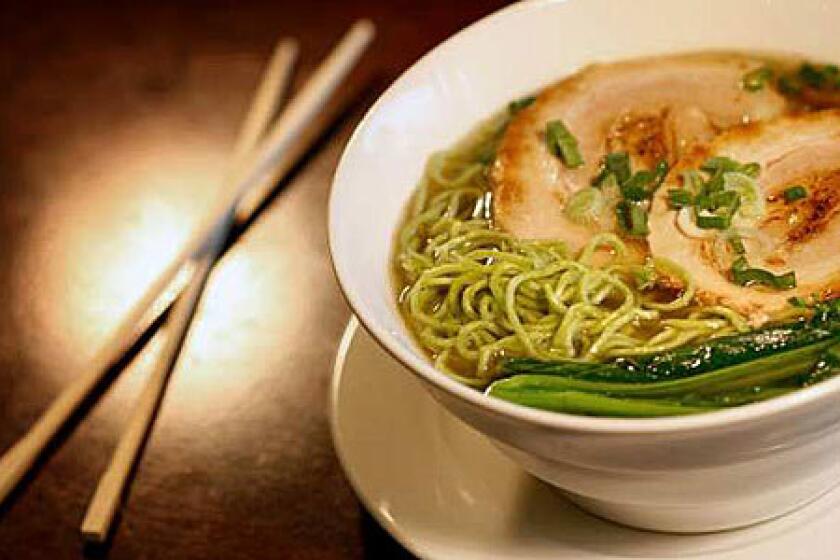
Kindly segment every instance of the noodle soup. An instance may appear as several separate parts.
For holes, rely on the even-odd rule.
[[[394,243],[394,282],[401,311],[417,341],[439,369],[463,383],[523,405],[571,413],[616,416],[654,416],[703,412],[779,396],[834,375],[840,316],[832,299],[837,261],[811,263],[806,255],[831,244],[840,192],[840,151],[829,143],[840,130],[840,117],[832,108],[840,94],[837,67],[747,54],[715,53],[637,60],[590,67],[532,97],[514,101],[451,148],[431,156]],[[696,90],[698,76],[708,81],[706,91]]]

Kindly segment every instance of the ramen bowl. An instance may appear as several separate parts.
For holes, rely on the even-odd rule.
[[[793,4],[767,0],[685,0],[681,2],[578,0],[527,2],[511,6],[472,25],[438,46],[402,75],[373,106],[350,140],[336,172],[329,207],[329,243],[338,280],[355,314],[382,347],[409,369],[447,410],[489,438],[524,469],[563,491],[573,501],[592,513],[631,526],[661,531],[704,532],[743,526],[781,515],[813,500],[840,481],[840,378],[757,404],[691,416],[648,419],[618,419],[575,416],[526,408],[493,398],[461,384],[435,369],[414,341],[398,310],[391,273],[394,235],[429,154],[449,146],[506,103],[549,84],[590,63],[657,54],[710,50],[784,51],[829,61],[840,51],[840,37],[833,28],[840,19],[840,4],[828,1]]]

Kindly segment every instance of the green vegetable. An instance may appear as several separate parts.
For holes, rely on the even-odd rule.
[[[731,215],[740,204],[741,197],[737,192],[730,190],[729,191],[715,192],[703,198],[698,197],[696,205],[702,205],[701,209],[715,211],[723,209],[727,210]]]
[[[734,365],[727,366],[697,375],[664,381],[630,383],[595,381],[556,375],[539,375],[523,374],[498,380],[491,385],[490,394],[495,391],[576,391],[601,394],[616,397],[636,397],[645,398],[678,397],[691,394],[702,395],[720,394],[768,384],[806,373],[812,369],[826,348],[836,343],[836,338],[823,341]]]
[[[740,205],[740,196],[737,192],[731,191],[718,191],[705,195],[698,195],[695,199],[695,221],[698,228],[705,229],[715,229],[724,230],[730,227],[732,219]]]
[[[795,185],[786,189],[783,193],[784,198],[787,203],[789,203],[808,197],[808,192],[804,187],[800,185]]]
[[[804,63],[800,67],[797,74],[798,78],[807,85],[815,89],[832,88],[838,87],[840,76],[840,70],[837,66],[830,64],[821,66],[808,63]]]
[[[668,164],[665,160],[660,160],[657,164],[654,169],[653,180],[653,189],[654,191],[659,188],[667,175],[670,168]]]
[[[726,156],[718,156],[707,159],[700,167],[701,170],[711,174],[727,172],[733,172],[738,171],[742,168],[742,164]]]
[[[797,297],[792,297],[788,299],[788,303],[794,307],[805,308],[809,307],[808,303],[806,299],[802,297],[796,296]]]
[[[599,381],[658,381],[692,376],[770,356],[777,353],[826,342],[840,337],[840,305],[833,303],[820,305],[811,320],[769,326],[745,333],[716,338],[702,343],[685,345],[675,349],[648,356],[621,359],[609,364],[603,364],[575,361],[543,361],[525,358],[512,358],[503,362],[502,375],[533,374],[566,376]]]
[[[584,162],[579,150],[578,144],[576,139],[561,120],[556,120],[548,122],[547,127],[546,138],[549,149],[554,155],[560,157],[566,167],[573,168],[580,167]]]
[[[834,376],[840,371],[840,344],[835,344],[825,350],[811,371],[802,376],[798,379],[799,385],[803,387],[809,386]]]
[[[647,187],[653,183],[655,178],[654,174],[648,171],[639,171],[634,174],[626,181],[621,186],[621,193],[624,198],[633,201],[642,201],[650,198],[651,194]]]
[[[693,194],[697,194],[703,191],[704,185],[705,184],[700,174],[695,170],[687,170],[682,173],[683,184],[684,188]]]
[[[706,181],[695,171],[684,172],[682,176],[685,189],[673,191],[669,195],[670,206],[674,209],[679,209],[690,205],[694,205],[694,221],[698,228],[725,230],[731,228],[734,217],[750,221],[762,216],[764,212],[764,199],[755,180],[760,171],[760,165],[754,162],[743,164],[725,156],[718,156],[707,159],[699,169],[710,176]],[[694,195],[691,200],[686,192]]]
[[[777,86],[780,92],[785,95],[794,96],[800,94],[803,86],[795,78],[788,76],[781,76],[777,82]]]
[[[752,177],[742,172],[726,172],[722,175],[724,191],[733,191],[739,195],[739,201],[738,216],[750,221],[756,220],[762,217],[765,213],[765,200],[761,189],[756,181]]]
[[[621,200],[616,207],[616,215],[619,223],[626,232],[632,236],[643,237],[649,233],[647,211],[638,203],[626,200]]]
[[[714,406],[685,405],[667,400],[643,399],[621,399],[598,394],[575,391],[536,391],[528,390],[520,391],[491,386],[488,392],[492,396],[521,405],[544,410],[574,414],[613,417],[656,417],[699,413],[714,410]]]
[[[756,162],[749,162],[751,163],[744,164],[738,172],[748,176],[749,177],[754,179],[757,178],[760,173],[760,165]]]
[[[749,267],[746,258],[742,256],[733,263],[731,272],[733,282],[742,286],[748,286],[757,284],[781,290],[796,288],[796,280],[794,272],[789,272],[784,274],[778,275],[763,269]]]
[[[514,115],[532,104],[536,100],[536,96],[527,96],[517,100],[511,101],[508,106],[508,110],[511,115]]]
[[[574,193],[569,199],[564,208],[565,213],[573,222],[585,225],[596,223],[599,219],[605,205],[605,197],[601,190],[593,187],[586,187]]]
[[[627,152],[613,152],[606,155],[603,165],[598,175],[593,179],[592,184],[595,186],[601,186],[607,178],[612,174],[615,178],[616,182],[620,185],[627,181],[630,177],[631,173],[629,155]]]
[[[769,67],[763,66],[747,72],[743,77],[742,82],[743,88],[748,91],[758,91],[764,88],[767,83],[772,80],[774,73]]]
[[[697,214],[695,217],[695,221],[698,228],[703,229],[710,229],[727,230],[731,225],[731,216],[717,215],[709,215]]]
[[[693,205],[694,201],[694,197],[690,191],[683,189],[668,189],[668,201],[671,208],[677,209]]]
[[[782,76],[777,80],[777,86],[780,92],[786,95],[793,96],[799,95],[802,91],[803,87],[819,90],[836,89],[840,88],[840,69],[835,65],[830,64],[826,65],[817,65],[810,63],[803,63],[795,73]]]
[[[729,245],[733,252],[739,255],[743,255],[746,253],[746,249],[741,238],[737,236],[732,236],[727,239],[728,246]]]

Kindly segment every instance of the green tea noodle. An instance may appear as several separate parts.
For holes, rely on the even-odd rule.
[[[400,306],[420,345],[433,357],[436,367],[466,384],[482,388],[495,378],[500,358],[515,356],[594,361],[660,352],[692,341],[749,330],[746,321],[731,309],[715,306],[695,306],[692,277],[671,262],[654,259],[643,265],[625,262],[626,244],[614,234],[597,234],[578,255],[571,255],[562,242],[520,240],[492,227],[491,194],[487,177],[488,164],[507,119],[504,115],[491,119],[453,149],[432,156],[397,240],[395,260]],[[658,270],[683,281],[679,290],[662,291],[654,281]]]

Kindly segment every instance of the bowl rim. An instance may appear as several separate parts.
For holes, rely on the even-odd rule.
[[[497,416],[519,421],[545,428],[583,433],[650,434],[681,432],[685,433],[733,426],[756,421],[782,413],[793,413],[831,398],[840,391],[840,376],[825,381],[776,398],[728,409],[692,415],[650,418],[617,418],[586,416],[540,410],[494,398],[458,382],[435,368],[427,358],[407,350],[393,339],[391,333],[375,319],[365,315],[361,298],[344,279],[350,273],[341,269],[341,259],[337,258],[335,218],[338,214],[336,186],[344,182],[353,149],[367,130],[374,115],[395,96],[399,87],[432,62],[437,54],[458,44],[475,30],[491,26],[514,14],[530,11],[539,11],[556,4],[564,4],[569,0],[531,0],[513,4],[489,14],[458,31],[431,49],[408,68],[385,90],[367,111],[354,130],[343,151],[330,186],[327,212],[328,244],[331,265],[344,298],[361,324],[385,351],[413,374],[450,396]]]

